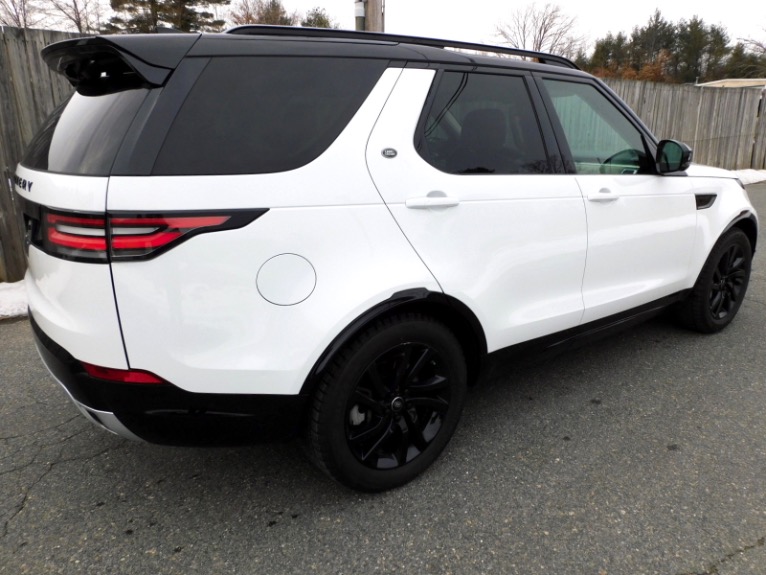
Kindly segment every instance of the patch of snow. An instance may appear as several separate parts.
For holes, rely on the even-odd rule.
[[[736,170],[735,172],[742,183],[746,185],[766,181],[766,170],[761,170],[748,169],[744,170]]]
[[[23,316],[27,316],[27,295],[23,280],[12,283],[0,283],[0,319]]]

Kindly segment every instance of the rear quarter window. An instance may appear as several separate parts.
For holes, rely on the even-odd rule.
[[[138,110],[148,93],[149,89],[133,89],[104,95],[88,96],[77,93],[53,112],[30,144],[21,163],[26,167],[37,170],[76,175],[99,176],[109,175],[111,168],[124,137]]]
[[[247,174],[280,172],[298,168],[314,160],[332,144],[362,104],[387,66],[387,62],[364,59],[295,57],[222,57],[211,60],[187,97],[172,125],[155,162],[153,174],[163,175]]]

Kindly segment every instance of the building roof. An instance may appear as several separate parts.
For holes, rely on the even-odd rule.
[[[731,79],[723,79],[705,83],[697,84],[698,86],[705,87],[732,88],[757,87],[766,88],[766,78],[757,78],[753,79],[739,78],[740,79],[733,78]]]

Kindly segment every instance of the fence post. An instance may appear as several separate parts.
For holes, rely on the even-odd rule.
[[[699,86],[700,93],[699,95],[698,106],[695,124],[694,143],[694,148],[698,148],[697,144],[699,131],[701,111],[704,98],[704,87]]]

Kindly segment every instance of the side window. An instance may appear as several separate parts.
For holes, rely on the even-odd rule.
[[[298,168],[314,160],[328,148],[343,130],[365,100],[387,66],[387,61],[346,58],[274,57],[221,57],[212,59],[196,83],[180,110],[159,153],[153,171],[155,175],[249,174],[281,172]]]
[[[430,108],[421,122],[422,128],[416,136],[416,146],[421,157],[436,168],[451,174],[500,174],[547,173],[551,171],[535,113],[524,79],[520,77],[476,73],[444,72],[435,87]]]
[[[544,82],[563,130],[573,157],[576,172],[580,174],[632,174],[652,172],[652,164],[647,153],[644,139],[640,131],[598,90],[591,84],[545,79]]]

